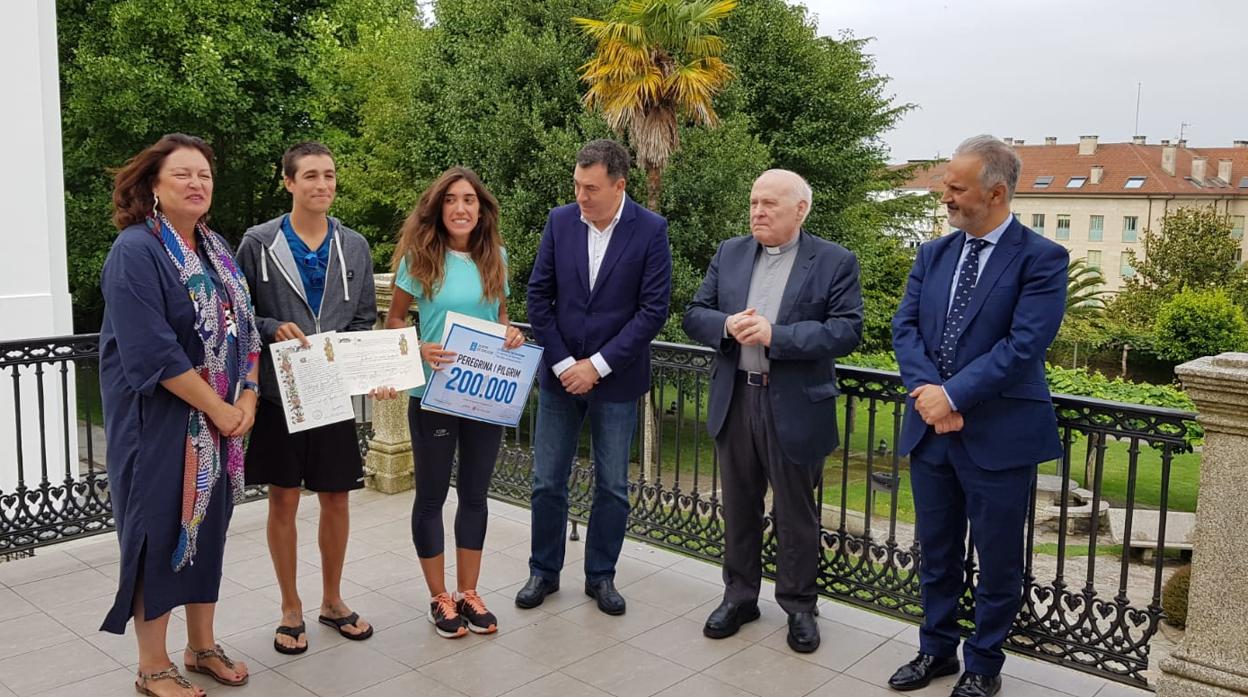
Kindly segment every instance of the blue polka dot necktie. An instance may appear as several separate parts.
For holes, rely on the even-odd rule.
[[[967,308],[978,277],[980,252],[990,243],[981,239],[970,239],[967,244],[969,249],[961,267],[943,332],[938,359],[940,374],[944,380],[950,379],[954,373],[953,368],[956,351],[954,345],[965,317]]]

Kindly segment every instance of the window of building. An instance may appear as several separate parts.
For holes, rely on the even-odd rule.
[[[1243,176],[1240,180],[1238,186],[1240,188],[1248,188],[1248,176]]]
[[[1104,215],[1091,215],[1089,225],[1089,241],[1096,241],[1098,242],[1103,240],[1104,220]]]
[[[1057,214],[1056,239],[1059,240],[1070,240],[1070,214]]]
[[[1233,258],[1236,263],[1242,265],[1243,261],[1243,248],[1236,248],[1233,254]]]
[[[1122,239],[1123,242],[1136,242],[1138,239],[1138,216],[1123,216]]]
[[[1088,267],[1093,269],[1100,270],[1102,265],[1102,252],[1099,250],[1088,250],[1086,259]]]
[[[1066,188],[1071,189],[1078,189],[1083,187],[1087,180],[1087,177],[1081,176],[1070,177],[1066,185]]]
[[[1190,176],[1186,176],[1183,178],[1197,188],[1203,188],[1202,184],[1197,180]]]
[[[1121,253],[1120,258],[1119,273],[1122,278],[1132,278],[1135,274],[1135,268],[1130,264],[1131,258],[1128,252],[1125,251]]]
[[[1041,235],[1045,235],[1045,214],[1033,214],[1031,220],[1031,228]]]
[[[1134,177],[1128,177],[1124,185],[1124,189],[1138,189],[1142,187],[1147,177],[1139,176]]]
[[[1054,178],[1053,176],[1038,176],[1033,184],[1033,188],[1048,188],[1051,184]]]
[[[1231,232],[1232,237],[1237,240],[1242,240],[1244,235],[1245,225],[1245,216],[1239,215],[1241,216],[1231,216],[1232,229]]]

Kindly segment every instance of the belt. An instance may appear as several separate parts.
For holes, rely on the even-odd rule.
[[[767,387],[769,384],[769,373],[738,370],[737,374],[740,379],[744,380],[746,385],[757,387]]]

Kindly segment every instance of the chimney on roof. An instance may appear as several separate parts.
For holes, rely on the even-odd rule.
[[[1091,184],[1100,184],[1103,178],[1104,172],[1104,167],[1101,165],[1093,165],[1091,168]]]
[[[1045,145],[1048,146],[1057,145],[1057,137],[1045,137]]]
[[[1161,166],[1163,171],[1170,176],[1176,176],[1176,156],[1177,150],[1176,146],[1170,144],[1169,140],[1162,140],[1162,149]]]
[[[1191,162],[1191,178],[1199,182],[1205,181],[1207,170],[1207,158],[1203,156],[1194,156]]]
[[[1133,144],[1138,145],[1146,145],[1146,136],[1142,135],[1135,135],[1132,139]]]
[[[1187,143],[1186,139],[1179,139],[1177,142],[1177,146],[1180,148],[1185,148],[1187,147]]]
[[[1087,155],[1092,155],[1096,152],[1098,136],[1094,135],[1088,136],[1080,136],[1078,154],[1082,156]]]
[[[1024,139],[1016,139],[1013,144],[1016,146],[1023,146],[1025,142]]]
[[[1232,160],[1228,158],[1219,159],[1218,166],[1218,178],[1225,182],[1230,183],[1232,176]]]
[[[1003,140],[1005,144],[1009,145],[1013,145],[1013,138],[1011,137],[1004,137]]]
[[[1248,140],[1233,140],[1233,148],[1248,148]]]
[[[1207,160],[1202,157],[1192,157],[1192,179],[1199,181],[1204,181],[1204,177],[1207,173],[1207,169],[1206,164]]]

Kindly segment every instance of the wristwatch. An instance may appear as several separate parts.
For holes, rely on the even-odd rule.
[[[254,392],[258,397],[260,393],[259,384],[255,382],[250,380],[245,379],[241,381],[241,388],[244,390],[250,390]]]

